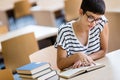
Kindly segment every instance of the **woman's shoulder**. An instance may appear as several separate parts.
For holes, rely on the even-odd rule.
[[[104,29],[104,25],[108,22],[108,19],[104,16],[106,15],[102,15],[102,17],[101,15],[102,21],[94,27],[92,27],[94,28],[90,30],[93,31],[93,32],[99,30],[100,32]]]
[[[73,21],[69,21],[71,22],[67,22],[60,25],[59,30],[71,30],[72,29],[72,25]]]
[[[105,23],[109,21],[108,20],[105,16],[106,15],[102,15],[101,17],[104,23],[105,21]]]

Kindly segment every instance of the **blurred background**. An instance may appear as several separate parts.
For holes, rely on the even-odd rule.
[[[9,34],[9,33],[26,27],[27,26],[31,25],[44,26],[50,27],[57,28],[62,24],[72,20],[76,20],[79,16],[79,12],[80,5],[82,1],[83,0],[0,0],[0,39],[2,39],[1,35],[2,36],[6,35],[4,34]],[[115,50],[120,49],[120,25],[119,27],[120,19],[120,0],[105,0],[106,7],[106,11],[105,15],[108,19],[109,27],[109,45],[108,52]],[[41,48],[45,48],[46,47],[54,44],[56,36],[55,35],[54,40],[51,44],[50,42],[48,39],[48,38],[38,42]],[[0,60],[0,68],[2,69],[4,67],[2,55],[2,51],[0,54],[1,55]],[[47,34],[47,31],[46,32]]]

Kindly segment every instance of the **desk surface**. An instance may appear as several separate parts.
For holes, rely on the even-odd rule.
[[[4,41],[11,38],[24,34],[32,32],[34,32],[35,36],[37,40],[40,40],[50,37],[57,35],[58,29],[58,28],[53,27],[39,26],[34,25],[30,25],[28,26],[27,26],[23,28],[9,32],[5,34],[1,35],[0,36],[0,42]],[[1,43],[0,45],[0,52],[1,50]]]
[[[96,61],[98,63],[105,64],[105,67],[99,69],[86,73],[82,74],[72,78],[66,80],[120,80],[120,62],[119,64],[120,58],[120,49],[118,50],[116,50],[107,54],[106,55],[105,57],[100,59]],[[37,62],[38,60],[38,62],[43,60],[46,61],[44,60],[48,61],[48,59],[55,68],[55,65],[56,57],[53,57],[58,55],[56,55],[57,51],[53,46],[49,47],[48,47],[38,51],[32,54],[32,58],[30,55],[30,60],[33,62]],[[67,79],[61,78],[59,79],[61,80],[65,80]],[[41,57],[45,59],[43,59],[39,58]],[[48,56],[51,55],[51,57]],[[57,69],[56,67],[55,69]],[[58,71],[59,73],[59,70]]]
[[[7,11],[13,9],[14,5],[15,2],[22,1],[20,0],[1,0],[0,3],[0,11]],[[30,3],[36,3],[36,0],[29,0]]]
[[[60,10],[63,10],[64,8],[64,0],[49,0],[51,1],[45,0],[38,0],[36,3],[38,4],[36,5],[40,7],[36,7],[36,9],[43,10],[45,10],[53,12]]]
[[[53,0],[49,1],[45,0],[47,1],[43,0],[29,0],[30,3],[36,3],[39,7],[40,5],[41,10],[48,10],[52,11],[59,10],[64,8],[64,0]],[[14,3],[19,1],[21,0],[6,0],[8,1],[4,0],[1,0],[0,3],[0,11],[7,11],[13,9],[14,5]]]
[[[104,0],[106,5],[106,11],[109,12],[120,12],[120,0],[111,1],[109,0]]]
[[[120,58],[120,50],[117,50],[109,53],[103,58],[96,61],[97,62],[101,63],[106,65],[106,66],[100,69],[89,72],[81,75],[79,75],[73,78],[69,79],[67,79],[68,80],[120,80],[120,62],[119,64]],[[60,78],[62,79],[59,80],[66,80],[66,79]]]

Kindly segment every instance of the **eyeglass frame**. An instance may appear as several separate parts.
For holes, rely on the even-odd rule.
[[[86,13],[85,13],[87,17],[87,20],[91,23],[93,23],[95,21],[96,24],[98,24],[102,22],[102,18],[95,19],[93,16],[90,16]]]

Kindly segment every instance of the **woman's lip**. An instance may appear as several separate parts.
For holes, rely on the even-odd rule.
[[[93,26],[89,26],[90,29],[94,27]]]
[[[94,26],[89,26],[89,28],[92,28]]]

